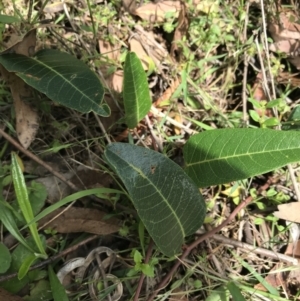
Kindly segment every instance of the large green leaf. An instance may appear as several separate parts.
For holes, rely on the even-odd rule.
[[[193,234],[202,224],[206,213],[206,207],[203,199],[198,189],[191,180],[178,165],[165,156],[157,152],[141,147],[133,145],[121,143],[113,143],[106,148],[105,157],[121,179],[125,185],[137,210],[138,214],[152,238],[158,247],[165,255],[170,256],[180,252],[185,236]]]
[[[299,105],[295,107],[294,108],[291,113],[287,121],[283,123],[281,129],[284,130],[300,130],[300,107]]]
[[[52,290],[53,298],[54,301],[68,301],[69,299],[66,293],[64,286],[61,284],[51,265],[48,266],[48,271],[51,289]]]
[[[106,104],[101,104],[104,94],[104,90],[96,74],[89,69],[83,62],[68,54],[57,50],[48,49],[39,51],[33,58],[14,53],[4,54],[0,55],[0,62],[9,72],[14,72],[29,85],[48,96],[52,100],[83,113],[93,111],[102,116],[109,116],[110,110]]]
[[[292,162],[300,161],[300,133],[293,131],[288,132],[265,129],[222,129],[216,130],[208,131],[192,136],[185,145],[183,151],[186,164],[186,172],[195,182],[200,187],[226,183],[231,181],[244,179],[256,175],[268,172]]]
[[[129,128],[133,128],[137,125],[140,120],[144,118],[149,111],[151,107],[151,101],[147,79],[146,74],[138,57],[133,51],[127,54],[124,67],[123,97],[124,101],[125,112],[125,116],[126,122]]]

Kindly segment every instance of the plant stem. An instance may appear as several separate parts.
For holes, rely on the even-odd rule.
[[[218,232],[232,221],[239,212],[251,202],[253,198],[250,195],[247,199],[240,203],[224,222],[217,227],[206,233],[194,242],[188,246],[188,247],[177,261],[169,272],[160,284],[155,292],[149,297],[147,301],[152,301],[157,295],[160,290],[168,283],[170,279],[173,275],[178,269],[178,268],[183,261],[195,247],[205,240],[209,238]]]
[[[139,279],[138,285],[135,293],[133,301],[138,301],[139,297],[142,287],[143,282],[145,277],[145,274],[143,273],[141,273],[141,275]],[[146,265],[149,261],[152,253],[153,246],[154,244],[152,238],[151,240],[147,250],[146,256],[144,262]]]

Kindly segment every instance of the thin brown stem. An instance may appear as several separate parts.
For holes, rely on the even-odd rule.
[[[173,275],[178,269],[178,268],[183,261],[190,253],[193,249],[205,240],[211,237],[218,232],[232,221],[238,213],[252,201],[252,197],[250,195],[247,199],[240,203],[224,222],[217,227],[206,233],[196,240],[196,241],[189,245],[181,256],[176,262],[172,268],[160,284],[155,292],[149,297],[147,301],[152,301],[156,297],[158,293],[169,281]]]
[[[14,146],[28,157],[30,158],[45,168],[51,173],[58,178],[76,192],[80,190],[73,184],[73,183],[68,180],[60,173],[55,170],[49,165],[35,155],[31,152],[26,149],[22,146],[14,139],[9,135],[1,128],[0,129],[0,135],[1,135]]]
[[[75,245],[72,246],[66,249],[60,253],[51,257],[46,260],[34,265],[29,268],[29,271],[37,269],[45,266],[66,255],[71,252],[75,251],[77,249],[81,246],[86,244],[91,241],[97,239],[95,238],[101,237],[98,235],[93,235]],[[13,273],[6,275],[0,277],[0,283],[7,280],[11,279],[17,276],[18,274],[18,272],[14,272],[16,273]]]
[[[138,301],[139,297],[142,287],[145,276],[145,274],[143,273],[141,273],[138,284],[133,301]],[[149,261],[152,253],[153,245],[153,240],[151,239],[150,243],[147,250],[146,256],[144,262],[146,265]]]

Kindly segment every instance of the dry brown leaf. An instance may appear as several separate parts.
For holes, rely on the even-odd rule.
[[[267,99],[267,97],[263,88],[262,81],[263,83],[263,77],[261,72],[259,72],[256,77],[255,83],[254,84],[252,88],[253,94],[253,99],[257,100],[259,102]],[[265,116],[272,117],[273,115],[273,113],[271,109],[262,110],[262,109],[255,107],[254,108],[254,109],[258,114],[261,117]]]
[[[262,85],[263,77],[261,72],[259,72],[256,77],[256,79],[252,89],[253,91],[253,98],[259,101],[268,99],[265,93]]]
[[[274,212],[274,216],[278,217],[278,218],[286,220],[291,222],[300,223],[300,202],[295,202],[291,203],[279,205],[278,204],[278,209],[279,211]]]
[[[296,266],[298,267],[293,266],[293,269],[289,272],[287,276],[286,282],[288,285],[292,284],[294,288],[298,287],[297,288],[299,291],[300,281],[300,265]],[[296,244],[292,242],[288,244],[287,248],[285,252],[285,255],[292,256],[296,258],[298,258],[298,262],[299,262],[300,256],[300,242],[299,239],[296,243]]]
[[[174,119],[178,122],[178,123],[183,124],[183,120],[181,114],[176,114]],[[174,129],[174,131],[176,135],[180,135],[181,133],[181,128],[175,126]]]
[[[33,55],[35,51],[36,41],[36,29],[32,29],[24,35],[24,37],[20,39],[21,38],[13,36],[6,44],[7,49],[1,53],[16,53],[28,56],[32,56]]]
[[[287,285],[292,285],[294,289],[299,290],[300,286],[300,265],[297,265],[299,266],[293,268],[289,273],[286,280]]]
[[[271,34],[273,39],[279,40],[286,39],[300,39],[300,25],[296,22],[298,22],[298,17],[291,11],[282,11],[277,18],[279,18],[274,20],[275,19],[270,20],[268,24],[268,28]],[[274,34],[274,39],[273,37]]]
[[[130,45],[130,50],[133,52],[135,52],[139,59],[140,59],[144,70],[148,70],[149,65],[148,67],[149,58],[142,45],[137,39],[133,38],[132,38],[129,43]]]
[[[11,87],[12,97],[14,101],[14,105],[16,117],[16,129],[18,138],[22,146],[26,149],[30,146],[31,142],[34,140],[39,127],[38,118],[38,114],[29,104],[24,101],[26,97],[30,97],[31,91],[27,85],[19,78],[16,77],[14,83]]]
[[[53,3],[47,4],[44,9],[44,12],[47,13],[56,13],[64,10],[64,3],[62,2],[55,2]]]
[[[299,55],[298,50],[300,46],[300,28],[299,21],[296,15],[292,11],[288,11],[284,10],[279,15],[278,19],[271,19],[268,23],[268,29],[274,42],[274,43],[270,45],[270,51],[279,51],[285,53],[290,56],[289,61],[298,69],[300,69],[300,59]]]
[[[114,45],[108,41],[100,39],[98,42],[101,54],[102,57],[106,57],[107,59],[112,61],[116,63],[118,63],[120,59],[120,49],[121,49],[119,44]],[[104,66],[101,70],[104,75],[105,75],[105,79],[107,86],[111,88],[114,92],[121,93],[123,89],[123,72],[122,70],[118,70],[113,73],[114,74],[108,75],[107,76],[107,71],[105,67]],[[113,118],[115,123],[116,120]],[[109,122],[110,124],[111,126],[111,122]]]
[[[120,50],[121,48],[119,44],[114,45],[108,41],[99,39],[98,43],[100,51],[102,57],[106,57],[110,60],[114,61],[115,62],[119,62],[120,54]]]
[[[177,42],[180,41],[182,41],[182,39],[186,34],[187,33],[189,24],[188,19],[186,13],[186,9],[184,1],[182,4],[181,2],[181,8],[178,19],[178,24],[175,30],[173,39],[171,47],[170,53],[173,58],[175,58],[175,53],[176,51],[178,55],[178,51],[179,51]]]
[[[269,272],[267,276],[265,277],[265,281],[269,284],[274,288],[276,288],[280,286],[283,286],[286,290],[286,281],[285,281],[283,273],[280,270],[284,267],[284,263],[280,262],[278,262]],[[260,283],[258,283],[258,284],[254,286],[254,288],[263,291],[267,291],[267,289]]]
[[[285,255],[292,256],[296,258],[300,259],[300,241],[298,240],[295,245],[293,242],[290,242],[287,246],[285,253]]]
[[[180,288],[177,288],[173,290],[171,295],[169,299],[169,301],[179,301],[177,300],[184,301],[188,301],[188,298],[186,296],[186,292]]]
[[[175,17],[178,17],[181,6],[180,1],[160,1],[156,3],[148,3],[141,6],[137,8],[134,12],[135,15],[139,16],[142,20],[146,20],[152,23],[154,22],[157,23],[161,23],[165,21],[165,18],[166,14],[173,13]]]
[[[2,76],[9,86],[11,91],[15,109],[16,119],[16,129],[18,138],[22,146],[27,149],[35,137],[39,127],[38,120],[38,114],[26,101],[31,95],[31,91],[30,87],[26,84],[18,77],[14,73],[10,73],[4,68],[0,64],[0,71]],[[36,29],[35,29],[28,32],[24,37],[22,41],[18,42],[3,52],[4,53],[16,53],[28,56],[33,54],[35,49],[36,41]]]
[[[54,220],[49,223],[48,222],[63,211],[66,208],[61,208],[55,211],[48,215],[39,222],[39,225],[44,225],[47,223],[46,227],[49,228],[49,227],[55,230],[60,233],[69,233],[84,232],[91,233],[99,235],[105,235],[117,232],[120,228],[120,223],[118,219],[114,218],[104,219],[107,213],[94,209],[86,208],[72,207],[60,215]]]
[[[122,93],[123,89],[123,80],[124,74],[123,70],[118,70],[112,74],[110,81],[111,80],[110,86],[112,89],[114,91],[118,93]],[[118,110],[120,114],[120,110],[118,108]]]
[[[161,96],[155,101],[154,106],[157,107],[161,106],[161,103],[166,101],[170,100],[171,97],[180,84],[180,80],[179,78],[175,78],[171,83],[169,88],[166,89],[162,96]]]
[[[136,0],[122,0],[122,5],[126,11],[130,12],[128,13],[134,14],[134,12],[136,8]]]
[[[153,32],[145,31],[141,26],[137,24],[135,27],[136,34],[135,37],[139,36],[138,37],[138,41],[143,45],[148,57],[150,57],[154,63],[157,69],[156,70],[157,73],[162,73],[162,63],[167,64],[173,65],[172,59],[169,57],[169,53],[168,53],[166,44],[164,42],[160,42],[157,38]],[[149,60],[147,57],[147,62],[148,64]]]
[[[4,289],[0,287],[0,300],[11,301],[24,301],[24,299],[18,296],[16,296],[8,292]]]
[[[113,180],[107,173],[103,173],[95,170],[90,169],[80,166],[76,169],[65,172],[64,171],[66,167],[62,161],[56,158],[56,162],[53,164],[53,162],[47,162],[52,168],[58,172],[62,173],[65,179],[70,181],[77,187],[83,189],[90,189],[100,187],[109,187]],[[54,203],[71,194],[72,190],[67,184],[63,182],[55,176],[49,175],[51,176],[41,177],[35,180],[36,181],[43,184],[47,191],[48,200],[50,203]],[[34,174],[38,174],[31,168],[26,163],[25,168],[26,172],[30,171]],[[57,165],[55,163],[59,163]]]
[[[56,177],[54,176],[46,176],[48,177],[43,177],[36,179],[36,182],[38,182],[44,185],[47,191],[47,201],[52,204],[55,203],[71,194],[73,192],[71,188],[65,183]],[[62,174],[66,180],[70,180],[74,175],[75,171],[70,171]]]

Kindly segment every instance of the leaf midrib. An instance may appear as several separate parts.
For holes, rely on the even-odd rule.
[[[233,158],[249,157],[253,155],[258,155],[262,154],[273,153],[277,152],[277,153],[285,151],[295,150],[299,150],[300,147],[296,147],[292,148],[278,150],[267,151],[259,151],[251,153],[235,155],[221,157],[204,160],[192,163],[188,163],[185,165],[189,166],[198,165],[206,163],[210,163],[216,161],[225,160]]]
[[[174,216],[177,221],[177,222],[180,227],[183,237],[185,237],[185,232],[183,228],[179,218],[175,211],[174,211],[169,203],[161,193],[160,190],[158,190],[152,181],[138,168],[131,164],[126,161],[122,160],[122,158],[120,158],[121,160],[127,164],[141,176],[151,184],[155,189],[161,197],[162,199],[167,205],[171,212]]]
[[[85,97],[93,102],[95,102],[89,96],[85,94],[80,90],[73,84],[63,76],[54,69],[50,67],[41,61],[35,58],[29,58],[35,61],[36,63],[41,65],[45,67],[46,69],[51,70],[59,77],[69,84],[71,86],[77,91],[84,97]],[[17,72],[18,76],[22,78],[22,75],[24,75],[28,78],[30,79],[30,76],[27,75],[28,70],[30,70],[30,67],[29,69],[25,69],[27,70],[23,72],[25,73]],[[42,77],[38,80],[41,80],[46,76]],[[47,84],[47,89],[49,89],[48,85]],[[12,69],[13,67],[15,65],[12,65]],[[82,99],[81,97],[80,101]]]
[[[132,66],[132,68],[130,70],[132,71],[131,74],[133,81],[134,91],[136,92],[134,92],[136,96],[139,95],[138,94],[138,90],[136,86],[136,82],[134,78],[134,73],[133,68],[136,66]],[[136,121],[134,122],[138,122],[139,120],[139,115],[140,117],[139,112],[140,114],[139,110],[139,106],[137,104],[136,106],[137,101],[137,97],[136,97],[135,98],[136,113],[136,117],[135,115]],[[131,54],[128,55],[130,55],[129,57],[130,61],[132,61]],[[130,65],[132,65],[132,62],[130,62]]]

